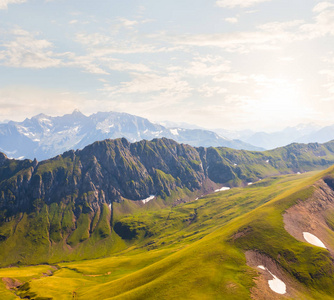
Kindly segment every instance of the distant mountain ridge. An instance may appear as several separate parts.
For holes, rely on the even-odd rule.
[[[86,116],[76,109],[73,113],[58,117],[51,117],[44,114],[40,114],[20,122],[11,121],[4,124],[0,124],[0,151],[11,157],[18,158],[36,158],[39,160],[50,158],[71,149],[81,149],[93,142],[106,139],[125,138],[131,142],[135,142],[143,139],[150,140],[163,137],[173,139],[180,143],[185,143],[193,146],[214,147],[222,146],[236,149],[255,150],[262,150],[262,148],[253,146],[238,140],[232,140],[224,138],[213,132],[208,130],[199,129],[167,128],[161,125],[155,124],[144,118],[124,113],[112,112],[100,112]]]
[[[295,126],[286,127],[284,129],[272,132],[260,131],[255,131],[250,129],[238,130],[227,130],[222,128],[208,129],[193,124],[183,123],[179,123],[164,121],[161,124],[167,127],[176,127],[178,126],[183,128],[194,129],[210,130],[225,138],[233,140],[238,140],[266,150],[274,149],[278,147],[283,147],[292,143],[325,143],[334,139],[334,125],[322,127],[313,123],[302,123]]]
[[[222,129],[213,129],[213,131],[220,135],[226,136],[228,138],[233,137],[242,141],[267,150],[285,146],[292,143],[325,143],[334,139],[334,125],[322,127],[318,125],[310,123],[311,124],[300,124],[296,126],[292,127],[288,127],[282,130],[274,132],[263,132],[265,131],[255,132],[251,130],[234,131],[230,131]]]

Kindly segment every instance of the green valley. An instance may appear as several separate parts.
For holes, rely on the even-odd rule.
[[[328,251],[296,240],[284,230],[282,212],[299,201],[305,200],[312,195],[314,183],[327,174],[333,175],[333,169],[320,174],[308,173],[301,175],[288,175],[269,178],[245,188],[237,188],[209,195],[196,201],[158,210],[139,210],[133,214],[116,216],[123,226],[135,232],[129,239],[124,239],[124,249],[107,258],[77,262],[59,263],[54,266],[37,266],[0,269],[0,277],[28,283],[14,290],[18,296],[34,299],[154,299],[250,299],[252,290],[256,290],[255,279],[262,276],[257,270],[247,265],[245,251],[257,251],[277,264],[284,274],[287,281],[292,284],[288,287],[289,297],[296,299],[331,299],[331,288],[334,278],[332,271],[333,267]],[[2,293],[11,300],[10,293],[2,286]]]
[[[265,152],[252,152],[222,148],[194,148],[164,139],[133,144],[121,140],[98,142],[81,151],[69,152],[50,160],[41,162],[11,160],[3,157],[0,167],[3,212],[0,230],[0,279],[0,299],[8,299],[252,299],[333,299],[334,275],[333,255],[334,251],[334,168],[318,171],[331,164],[334,157],[331,144],[292,145]],[[305,237],[305,233],[320,239],[327,249],[310,244]]]

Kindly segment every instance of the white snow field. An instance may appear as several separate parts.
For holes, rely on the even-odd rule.
[[[306,241],[311,244],[317,246],[321,247],[326,249],[326,247],[320,239],[314,235],[308,232],[303,232],[303,236]]]
[[[146,203],[147,203],[155,198],[155,196],[154,195],[150,195],[148,198],[141,200],[140,201],[145,204]]]
[[[227,191],[225,190],[230,190],[230,187],[223,187],[219,189],[214,190],[216,191],[214,192]]]
[[[283,281],[278,278],[273,274],[265,267],[263,265],[259,265],[258,268],[263,270],[267,270],[274,279],[270,280],[268,280],[268,283],[271,290],[279,294],[285,294],[286,292],[286,285]]]

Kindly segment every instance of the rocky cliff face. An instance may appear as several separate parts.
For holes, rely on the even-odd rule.
[[[0,247],[6,250],[0,255],[0,259],[12,263],[22,260],[32,263],[30,254],[22,255],[25,245],[31,245],[40,255],[37,262],[48,260],[52,257],[71,259],[70,253],[81,258],[104,256],[115,243],[112,214],[114,202],[120,202],[124,199],[137,200],[145,199],[151,194],[163,200],[167,199],[177,192],[183,191],[194,196],[202,190],[213,191],[214,187],[240,185],[271,175],[293,172],[301,172],[319,168],[324,168],[334,163],[333,143],[326,144],[296,145],[265,152],[251,152],[234,150],[226,148],[196,148],[167,139],[129,143],[125,138],[96,142],[82,150],[70,151],[51,159],[40,162],[28,160],[12,160],[0,153]],[[99,251],[93,250],[95,243],[100,243]]]
[[[2,153],[2,173],[0,186],[1,192],[1,207],[11,207],[15,209],[24,209],[36,200],[40,199],[48,204],[65,200],[71,197],[80,202],[85,201],[89,194],[89,202],[110,204],[115,201],[119,201],[122,197],[133,200],[143,199],[153,194],[164,197],[169,196],[171,191],[177,188],[187,188],[192,191],[200,189],[206,177],[199,154],[196,149],[187,145],[181,145],[171,140],[163,139],[150,142],[144,141],[132,144],[125,139],[117,139],[95,143],[81,151],[69,151],[52,159],[39,163],[27,160],[23,161],[9,160]]]

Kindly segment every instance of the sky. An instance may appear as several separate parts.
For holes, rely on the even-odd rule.
[[[53,116],[66,114],[78,109],[87,115],[100,111],[113,111],[124,112],[147,118],[155,122],[168,121],[189,123],[208,128],[222,128],[232,130],[248,129],[266,131],[278,130],[301,123],[333,124],[334,100],[334,1],[298,0],[167,0],[0,0],[0,121],[10,120],[21,121],[41,113]]]

